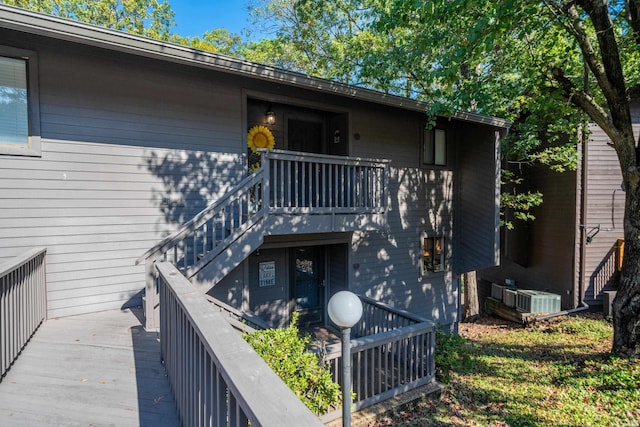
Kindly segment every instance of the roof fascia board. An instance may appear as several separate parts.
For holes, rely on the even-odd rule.
[[[9,29],[122,52],[155,59],[209,69],[318,91],[413,111],[424,112],[429,104],[422,102],[369,89],[352,86],[260,64],[207,52],[192,48],[92,25],[8,6],[0,4],[0,26]],[[455,112],[452,117],[454,119],[508,129],[510,123],[504,119],[465,112]]]

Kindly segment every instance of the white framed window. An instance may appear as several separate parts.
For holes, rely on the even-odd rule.
[[[445,252],[444,237],[440,236],[422,237],[421,247],[422,251],[421,264],[422,274],[425,275],[431,273],[444,271],[445,263]]]
[[[446,132],[444,129],[436,128],[425,129],[423,133],[422,162],[423,165],[429,165],[446,166]]]
[[[35,52],[3,46],[0,46],[0,154],[31,156],[40,156],[41,152],[40,142],[38,89],[37,78],[37,60]]]

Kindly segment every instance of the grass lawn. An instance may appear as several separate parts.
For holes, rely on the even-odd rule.
[[[375,422],[372,426],[619,426],[640,426],[640,361],[614,358],[609,355],[613,333],[611,323],[587,314],[585,317],[567,317],[525,328],[519,325],[490,318],[482,319],[477,323],[460,325],[460,336],[439,336],[437,361],[440,381],[444,383],[445,389],[440,400],[420,402],[412,408]]]

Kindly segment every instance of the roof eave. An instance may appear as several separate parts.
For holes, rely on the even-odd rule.
[[[112,50],[186,65],[217,70],[222,72],[294,86],[409,110],[422,112],[426,110],[427,103],[363,88],[356,87],[256,63],[241,60],[200,50],[101,27],[8,6],[0,4],[0,25],[5,28]],[[455,112],[451,118],[503,128],[508,128],[511,123],[500,118],[465,112]]]

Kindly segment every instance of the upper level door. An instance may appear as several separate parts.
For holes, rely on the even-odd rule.
[[[317,121],[311,121],[307,120],[290,118],[288,121],[288,140],[289,150],[294,151],[316,153],[323,153],[324,151],[323,137],[324,133],[324,123]]]

